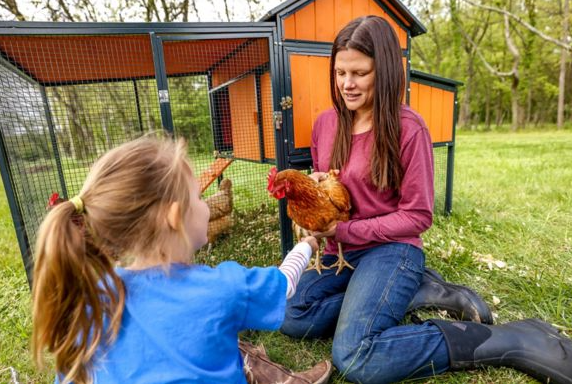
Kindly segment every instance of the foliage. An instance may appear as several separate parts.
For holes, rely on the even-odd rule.
[[[572,36],[562,37],[562,24],[564,16],[561,1],[543,0],[500,0],[496,2],[459,0],[406,0],[406,4],[410,6],[428,30],[427,34],[412,39],[412,67],[424,71],[464,82],[459,93],[461,110],[460,124],[468,128],[483,123],[487,125],[500,125],[512,119],[511,101],[515,96],[521,115],[518,128],[556,121],[559,86],[559,67],[561,48],[554,43],[548,42],[512,19],[510,23],[510,35],[520,55],[517,71],[518,78],[515,95],[511,95],[512,77],[497,75],[487,68],[485,61],[495,70],[501,72],[510,72],[515,60],[509,51],[504,35],[504,23],[502,15],[473,5],[494,6],[512,13],[542,32],[571,46]],[[565,96],[568,105],[564,111],[568,121],[572,115],[569,102],[572,98],[572,79],[570,55],[568,54]],[[464,102],[469,107],[463,111]]]
[[[179,77],[169,79],[169,86],[173,119],[174,124],[177,134],[185,138],[191,145],[194,151],[201,153],[212,153],[214,146],[209,105],[208,85],[206,76],[191,76],[187,77]]]
[[[50,139],[46,133],[42,132],[28,132],[27,134],[23,134],[12,136],[8,136],[5,140],[9,142],[16,142],[19,144],[10,147],[9,151],[17,161],[32,162],[42,159],[51,159],[53,156],[53,150],[48,144],[50,143]]]
[[[572,240],[568,229],[572,227],[572,194],[569,188],[572,182],[572,128],[555,132],[552,126],[516,134],[500,132],[476,133],[460,133],[457,138],[453,213],[450,217],[436,216],[434,226],[424,235],[428,265],[438,270],[450,281],[469,285],[482,295],[491,306],[498,323],[528,317],[538,317],[560,326],[568,335],[572,335],[572,281],[569,262],[572,255]],[[14,367],[19,373],[21,382],[48,383],[54,381],[52,372],[35,370],[30,360],[28,342],[31,330],[29,292],[6,199],[0,198],[0,330],[0,382],[10,382],[9,366]],[[257,210],[235,214],[235,226],[231,234],[220,239],[209,256],[203,249],[197,256],[197,261],[211,264],[230,259],[249,265],[275,265],[281,261],[276,205],[261,191],[259,201],[264,202]],[[305,369],[322,359],[330,358],[331,340],[294,340],[275,332],[245,332],[241,337],[264,345],[272,359],[297,370]],[[497,383],[534,382],[530,378],[513,370],[488,368],[480,371],[450,373],[424,381],[428,383]],[[252,190],[252,179],[236,180],[236,191]],[[338,374],[333,383],[345,383]],[[427,313],[424,317],[440,315]]]
[[[128,80],[119,82],[70,85],[63,87],[52,87],[47,89],[47,96],[50,103],[51,114],[54,121],[54,128],[62,155],[70,156],[78,160],[92,161],[104,152],[123,142],[149,132],[155,131],[161,127],[158,104],[154,80]]]

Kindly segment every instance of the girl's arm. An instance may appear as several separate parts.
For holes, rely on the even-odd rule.
[[[313,252],[318,247],[316,239],[310,236],[305,238],[299,243],[287,254],[279,268],[280,271],[286,276],[287,282],[287,290],[286,295],[287,299],[291,298],[294,294],[302,273],[306,269]]]

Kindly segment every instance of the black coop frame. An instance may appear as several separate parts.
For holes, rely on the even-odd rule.
[[[148,131],[160,128],[175,136],[179,135],[180,121],[209,128],[209,146],[196,156],[201,160],[206,150],[214,150],[216,159],[240,160],[246,164],[267,166],[253,171],[251,186],[259,194],[252,197],[253,204],[260,204],[260,194],[265,194],[266,180],[264,176],[268,167],[308,169],[312,166],[309,151],[292,148],[295,133],[291,113],[280,103],[291,94],[288,52],[293,49],[327,56],[332,45],[305,41],[282,43],[280,22],[263,21],[248,23],[84,23],[0,22],[0,88],[5,102],[0,102],[0,170],[28,279],[32,277],[31,253],[38,226],[45,213],[45,202],[52,191],[59,191],[66,199],[77,192],[83,178],[70,171],[87,167],[101,152]],[[433,144],[437,152],[441,146],[447,151],[444,172],[443,198],[439,209],[446,213],[451,213],[454,137],[452,141]],[[292,247],[293,239],[290,222],[286,214],[286,202],[281,200],[278,204],[282,255]],[[191,101],[186,97],[201,97],[211,120],[197,123],[178,107]],[[411,75],[434,86],[456,91],[458,83],[411,71]],[[82,124],[99,127],[99,136],[83,132],[81,137],[65,138],[64,132]],[[79,154],[80,161],[74,162],[65,154],[73,152],[74,140],[96,147],[91,152]],[[93,57],[95,68],[82,68],[82,60],[70,61],[65,68],[53,68],[67,57]],[[237,112],[236,100],[242,100],[256,112],[248,117]],[[120,45],[108,45],[108,56],[103,55],[106,40],[123,41],[129,54],[121,56]],[[82,102],[97,104],[97,111],[87,117],[80,113]],[[192,62],[205,62],[205,55],[213,53],[212,49],[218,49],[213,60],[200,68]],[[117,100],[129,100],[128,113],[112,106]],[[56,45],[47,57],[48,45],[59,40],[68,41],[68,45]],[[115,136],[118,119],[129,127]],[[74,42],[88,46],[87,50],[73,50]],[[245,137],[238,135],[243,128],[237,121],[244,122]],[[189,96],[180,89],[195,89]],[[42,157],[34,152],[37,148],[43,149]],[[222,172],[212,177],[220,182]],[[61,78],[50,78],[49,73],[58,74]],[[74,77],[73,70],[83,75]],[[217,189],[214,182],[209,192]],[[80,100],[86,93],[89,100]],[[115,65],[117,70],[107,70]]]
[[[280,150],[268,155],[269,146],[277,148],[283,139],[280,134],[267,135],[268,127],[272,128],[272,111],[278,108],[279,68],[274,48],[277,33],[273,23],[86,23],[0,22],[0,86],[6,96],[0,106],[2,128],[0,132],[0,170],[26,271],[30,282],[32,266],[31,253],[38,226],[45,213],[46,200],[54,190],[67,199],[77,192],[83,178],[70,172],[69,160],[63,153],[70,144],[62,140],[62,124],[75,124],[60,121],[79,119],[91,128],[93,116],[79,118],[79,112],[73,110],[73,96],[88,94],[92,103],[102,103],[94,114],[101,114],[101,126],[109,125],[114,116],[105,116],[106,107],[112,100],[99,100],[108,90],[112,97],[132,99],[130,122],[131,127],[129,134],[107,137],[106,150],[158,127],[174,136],[178,136],[177,107],[183,105],[185,95],[173,91],[174,85],[189,78],[194,79],[186,86],[204,88],[202,107],[207,108],[210,121],[201,123],[214,135],[206,140],[217,159],[241,160],[249,166],[256,163],[286,167]],[[122,69],[118,62],[138,59],[138,52],[143,46],[153,61],[139,62]],[[267,168],[253,174],[258,179],[249,183],[265,194]],[[230,126],[231,117],[239,122],[248,121],[244,125],[254,137],[242,138],[241,144],[232,141],[241,135],[242,126]],[[252,120],[240,114],[241,100],[247,100],[257,110]],[[41,141],[46,156],[37,161],[36,146],[28,146],[32,136]],[[66,62],[66,68],[42,70],[37,66],[53,66],[66,60],[67,54],[69,61],[78,60],[76,64]],[[93,55],[94,68],[83,69],[81,55]],[[224,174],[219,173],[206,182],[214,189]],[[98,157],[91,153],[83,158],[84,166],[88,166]],[[123,57],[116,50],[121,46],[131,51]],[[259,141],[254,151],[249,151],[248,141]],[[145,114],[151,114],[156,126],[150,127]],[[48,46],[58,40],[65,40],[71,44]],[[107,40],[121,42],[124,37],[127,43],[105,45]],[[114,60],[100,55],[106,48],[109,56],[118,55]],[[80,45],[85,44],[84,50],[73,48],[74,40]],[[201,155],[197,161],[190,153],[193,164],[200,167]],[[77,71],[78,76],[66,76],[66,71]]]

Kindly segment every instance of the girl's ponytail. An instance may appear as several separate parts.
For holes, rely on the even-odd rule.
[[[57,371],[66,375],[63,382],[72,381],[79,383],[92,382],[89,372],[92,358],[100,341],[113,339],[118,333],[124,303],[125,293],[121,280],[114,271],[112,259],[96,246],[91,235],[89,225],[89,215],[82,212],[84,203],[79,197],[59,204],[50,211],[40,227],[37,241],[32,293],[33,299],[33,321],[32,350],[35,361],[42,366],[44,348],[55,355]],[[109,320],[108,333],[103,335],[105,317]],[[84,209],[89,212],[89,202]],[[78,201],[83,206],[78,210]]]

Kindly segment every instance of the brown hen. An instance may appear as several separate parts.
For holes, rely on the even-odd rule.
[[[220,182],[219,191],[205,199],[205,202],[209,208],[210,215],[207,232],[208,243],[207,254],[210,254],[213,245],[217,238],[221,235],[229,232],[233,224],[232,212],[233,210],[233,197],[232,184],[231,180],[225,178]]]
[[[268,174],[268,191],[277,199],[288,198],[287,213],[294,223],[303,229],[309,231],[326,232],[335,221],[345,221],[349,220],[350,202],[350,194],[340,181],[335,171],[331,170],[324,179],[318,182],[302,172],[290,169],[278,172],[274,166]],[[336,275],[340,273],[344,267],[354,268],[343,258],[342,246],[338,242],[338,261],[331,267],[337,267]],[[314,268],[321,274],[322,265],[318,254]]]

